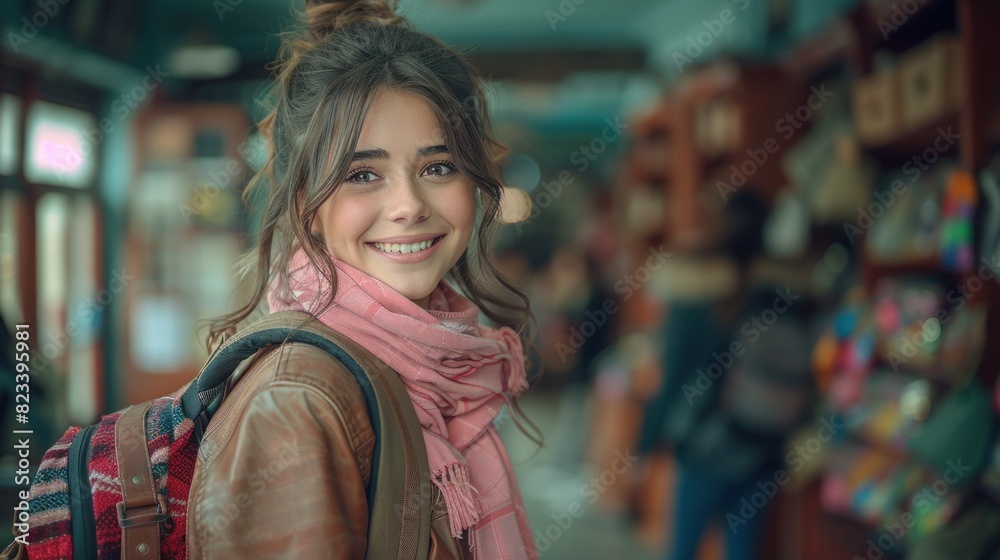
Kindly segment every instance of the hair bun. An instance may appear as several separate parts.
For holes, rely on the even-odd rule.
[[[344,26],[361,22],[371,22],[389,26],[404,24],[405,19],[396,13],[394,0],[305,0],[304,20],[308,27],[309,33],[314,41],[319,41]]]

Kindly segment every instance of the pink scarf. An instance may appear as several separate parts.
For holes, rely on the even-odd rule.
[[[300,246],[289,264],[292,297],[279,296],[276,281],[267,295],[271,312],[289,309],[311,312],[323,323],[352,339],[399,373],[421,425],[432,479],[444,496],[454,538],[460,538],[463,531],[469,528],[470,546],[476,558],[521,559],[538,557],[507,451],[492,424],[510,394],[515,395],[528,388],[522,344],[516,333],[507,326],[497,330],[478,324],[479,308],[442,280],[431,295],[427,311],[391,287],[344,262],[333,258],[337,274],[337,291],[334,304],[321,314],[314,313],[328,297],[330,284],[310,262]]]

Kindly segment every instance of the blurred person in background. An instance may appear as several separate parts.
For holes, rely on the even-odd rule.
[[[708,523],[720,522],[726,537],[726,560],[755,559],[766,514],[763,510],[734,524],[727,523],[727,515],[738,511],[742,500],[758,491],[757,481],[769,477],[779,465],[781,438],[763,437],[744,431],[729,418],[722,393],[728,376],[736,369],[730,360],[722,358],[737,340],[750,347],[740,328],[747,316],[760,312],[774,300],[774,290],[757,286],[752,270],[763,250],[763,233],[769,206],[747,186],[729,197],[714,218],[706,251],[691,256],[695,263],[690,279],[699,295],[688,294],[671,297],[661,339],[663,379],[659,392],[648,406],[640,441],[641,454],[663,443],[671,445],[677,460],[671,545],[664,558],[672,560],[694,560]],[[725,372],[706,386],[697,376],[717,361]],[[706,283],[720,287],[706,292]]]

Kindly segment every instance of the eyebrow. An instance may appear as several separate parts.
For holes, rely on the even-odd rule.
[[[389,159],[390,155],[388,151],[380,148],[369,150],[355,151],[350,161],[354,162],[362,160],[377,159]],[[418,157],[425,157],[438,154],[451,152],[446,145],[435,145],[420,148],[417,152]]]

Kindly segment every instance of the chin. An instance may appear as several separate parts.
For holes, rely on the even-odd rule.
[[[425,300],[432,293],[434,288],[432,287],[428,289],[422,287],[419,289],[412,288],[412,289],[405,288],[401,289],[397,289],[403,296],[412,301],[417,302]]]
[[[395,290],[411,301],[418,301],[428,297],[437,286],[440,280],[431,282],[431,279],[415,281],[408,281],[401,279],[386,278],[382,280]]]

